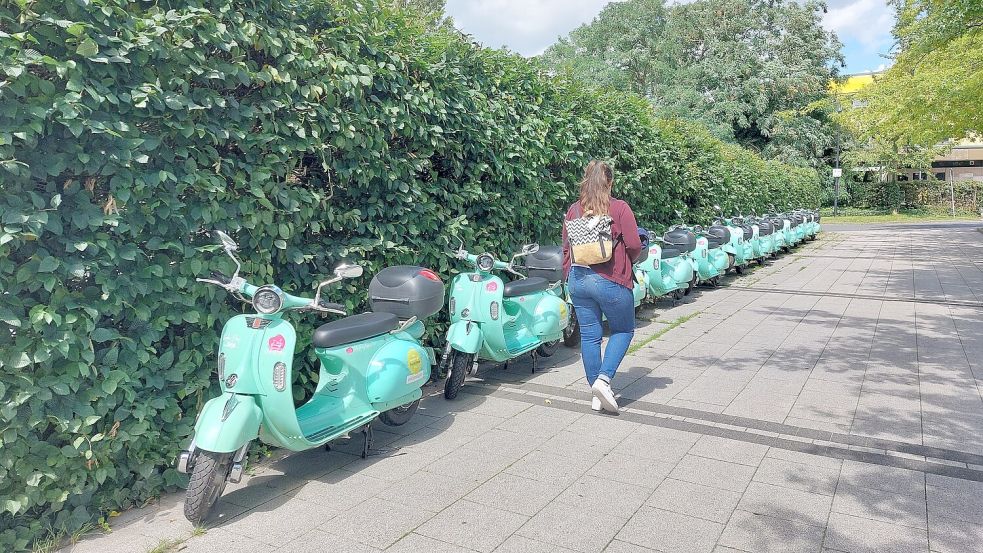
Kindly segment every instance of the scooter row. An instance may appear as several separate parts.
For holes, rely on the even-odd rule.
[[[561,248],[529,244],[505,262],[488,253],[473,254],[460,246],[452,255],[474,267],[453,277],[448,304],[451,323],[439,362],[434,350],[423,343],[425,319],[439,312],[444,306],[444,284],[436,273],[420,266],[389,266],[374,276],[369,287],[370,312],[345,317],[317,327],[310,341],[319,364],[317,386],[310,399],[295,408],[292,386],[297,331],[284,317],[291,312],[347,315],[344,306],[323,299],[321,290],[342,280],[362,276],[361,266],[344,264],[336,268],[333,277],[318,284],[313,298],[290,295],[275,285],[253,285],[239,275],[238,244],[224,232],[216,231],[224,251],[237,267],[232,277],[216,273],[197,281],[215,285],[252,306],[255,313],[237,315],[223,325],[216,365],[222,394],[206,402],[198,416],[190,445],[178,455],[177,470],[191,474],[183,512],[195,524],[204,521],[229,482],[241,481],[249,448],[254,440],[294,451],[311,449],[354,434],[362,435],[362,457],[370,451],[374,419],[392,427],[407,423],[419,406],[424,383],[444,379],[444,397],[454,399],[480,360],[506,362],[531,352],[535,371],[537,358],[553,355],[561,340],[571,346],[579,342],[579,330],[563,277]],[[781,215],[722,217],[708,228],[675,225],[644,252],[635,267],[635,303],[664,296],[681,297],[703,281],[713,284],[726,270],[742,271],[748,264],[813,237],[819,232],[819,213],[801,210]],[[515,277],[507,281],[494,273],[502,271]]]

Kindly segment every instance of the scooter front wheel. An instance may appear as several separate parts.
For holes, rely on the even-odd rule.
[[[417,410],[421,400],[418,399],[410,403],[380,413],[379,420],[384,424],[388,426],[395,427],[404,425],[410,420]]]
[[[450,373],[445,383],[444,397],[449,400],[455,399],[463,386],[467,372],[469,372],[474,361],[474,354],[466,354],[452,349],[452,357],[450,363]]]
[[[200,451],[196,457],[186,494],[184,513],[187,519],[195,525],[201,524],[207,517],[212,508],[225,489],[228,474],[232,463],[233,453],[218,453],[206,451]]]

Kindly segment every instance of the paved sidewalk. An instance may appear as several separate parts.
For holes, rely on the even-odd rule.
[[[809,552],[978,552],[983,550],[983,291],[983,235],[970,225],[891,227],[824,233],[821,239],[718,289],[706,289],[674,308],[664,301],[640,311],[636,347],[614,381],[625,411],[619,416],[593,414],[577,352],[563,348],[533,375],[528,361],[482,368],[455,402],[445,401],[434,388],[408,426],[376,431],[377,455],[363,461],[354,455],[357,444],[339,444],[331,452],[311,451],[267,462],[243,483],[229,487],[208,530],[197,536],[183,517],[179,494],[113,519],[113,533],[89,537],[65,552],[146,552],[170,539],[173,551],[200,552],[274,551],[597,552],[660,551],[664,553]]]

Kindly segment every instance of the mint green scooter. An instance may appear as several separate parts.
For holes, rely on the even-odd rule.
[[[217,230],[225,251],[238,266],[231,278],[218,275],[197,281],[217,285],[241,300],[250,299],[256,314],[234,316],[223,326],[216,366],[222,394],[208,401],[199,413],[190,445],[178,455],[177,470],[191,475],[184,507],[185,516],[194,524],[202,523],[228,483],[241,481],[248,449],[253,440],[296,451],[314,448],[357,431],[363,433],[363,458],[371,445],[371,425],[374,418],[389,426],[402,426],[414,415],[422,395],[420,388],[429,380],[435,353],[420,342],[425,330],[422,319],[439,311],[443,304],[443,283],[434,272],[420,267],[406,266],[390,267],[378,272],[369,287],[372,311],[327,323],[314,330],[312,343],[320,364],[318,386],[310,400],[295,409],[291,383],[297,336],[294,326],[283,317],[288,311],[345,314],[343,306],[322,301],[321,291],[325,286],[363,274],[360,266],[343,264],[335,269],[335,277],[318,284],[314,299],[289,295],[275,285],[254,286],[239,276],[241,264],[234,254],[238,247],[228,235]]]
[[[548,357],[554,353],[568,324],[570,310],[564,298],[554,291],[563,281],[551,283],[544,277],[527,277],[514,269],[517,259],[533,254],[539,250],[538,244],[528,244],[508,262],[496,260],[489,252],[475,255],[466,251],[462,244],[453,256],[474,265],[474,272],[461,272],[451,281],[449,307],[451,324],[448,330],[445,349],[440,364],[441,374],[449,368],[444,393],[446,399],[453,399],[458,395],[467,374],[475,371],[479,360],[505,362],[528,353],[533,353],[533,371],[535,371],[537,357]],[[506,271],[515,276],[515,280],[507,282],[491,273],[497,270]]]

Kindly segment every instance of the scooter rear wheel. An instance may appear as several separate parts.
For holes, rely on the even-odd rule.
[[[579,345],[581,336],[580,328],[575,311],[571,309],[569,322],[567,327],[563,330],[563,342],[566,347],[573,347]]]
[[[395,427],[401,426],[405,424],[410,420],[417,410],[421,400],[418,399],[410,403],[380,413],[379,420],[384,424],[388,426]]]
[[[463,386],[466,376],[474,362],[474,354],[467,354],[452,349],[452,357],[450,363],[450,373],[445,383],[444,397],[449,400],[455,399]]]
[[[233,453],[218,453],[206,451],[200,451],[196,456],[186,494],[184,513],[187,519],[195,525],[200,525],[207,517],[212,508],[224,491],[232,461]]]

